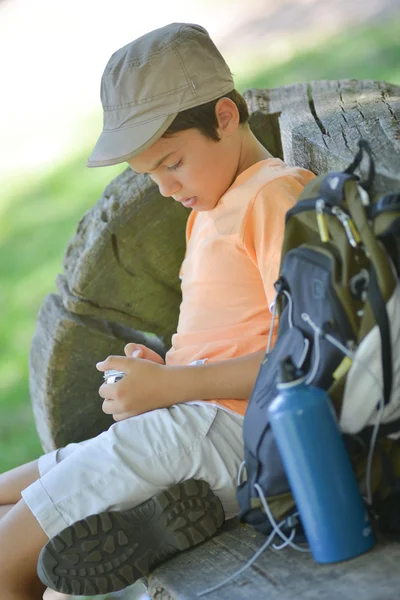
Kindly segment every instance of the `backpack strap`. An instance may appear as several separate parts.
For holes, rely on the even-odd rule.
[[[345,197],[345,184],[350,180],[360,180],[355,174],[348,174],[344,172],[338,172],[332,171],[327,174],[321,184],[320,190],[320,194],[322,198],[332,205],[341,205]]]
[[[385,213],[400,212],[400,193],[389,193],[379,198],[379,199],[375,204],[371,204],[367,210],[369,219],[375,219],[379,214]]]
[[[369,274],[370,274],[368,290],[368,297],[375,320],[380,332],[381,342],[381,357],[383,378],[384,390],[384,402],[386,406],[390,401],[392,389],[392,350],[390,326],[386,306],[378,281],[374,264],[371,262]]]
[[[369,170],[368,175],[366,180],[361,182],[360,185],[367,191],[371,190],[375,175],[375,166],[370,145],[365,139],[360,139],[358,142],[359,149],[354,159],[350,165],[344,171],[344,173],[349,174],[353,174],[357,167],[361,164],[365,152],[368,156],[369,160]]]
[[[380,333],[381,341],[381,354],[384,389],[384,400],[386,406],[390,401],[392,386],[392,352],[389,320],[386,308],[386,303],[391,296],[396,284],[396,280],[385,250],[379,244],[369,223],[366,208],[361,201],[357,183],[348,182],[346,186],[346,200],[350,213],[359,233],[366,253],[370,260],[368,295],[369,306]],[[365,151],[370,159],[369,173],[366,182],[360,184],[365,190],[371,188],[375,174],[375,168],[370,147],[367,141],[362,139],[358,141],[359,151],[351,165],[345,170],[351,172],[361,163]]]

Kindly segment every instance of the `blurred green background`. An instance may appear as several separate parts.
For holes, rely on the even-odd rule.
[[[99,118],[88,118],[84,125],[86,140],[75,155],[54,163],[51,169],[37,177],[20,175],[11,179],[3,178],[0,201],[0,459],[0,472],[39,456],[41,448],[36,432],[31,409],[28,385],[28,358],[37,313],[45,295],[55,289],[55,277],[62,269],[63,254],[81,216],[97,201],[108,182],[124,169],[124,165],[102,169],[86,169],[86,160],[99,133]],[[355,26],[350,26],[337,33],[324,37],[320,35],[308,44],[303,44],[280,60],[257,56],[251,59],[250,48],[243,61],[237,60],[234,72],[239,91],[251,87],[267,88],[286,84],[320,79],[367,78],[400,84],[400,13],[396,12],[386,17]]]

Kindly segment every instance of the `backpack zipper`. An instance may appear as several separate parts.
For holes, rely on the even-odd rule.
[[[352,220],[348,214],[337,206],[333,206],[331,210],[332,214],[336,216],[339,220],[343,226],[350,244],[353,248],[357,248],[361,241],[360,236]]]

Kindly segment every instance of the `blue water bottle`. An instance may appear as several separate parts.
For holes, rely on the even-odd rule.
[[[320,563],[328,563],[346,560],[366,552],[374,546],[375,540],[354,473],[340,432],[335,413],[328,394],[324,390],[305,384],[305,377],[297,371],[290,358],[286,357],[281,364],[281,371],[277,385],[279,393],[269,407],[269,418],[274,435],[312,554],[315,560]]]

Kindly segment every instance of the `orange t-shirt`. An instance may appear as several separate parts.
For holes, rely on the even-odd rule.
[[[281,159],[272,158],[258,162],[240,174],[212,211],[191,211],[186,226],[186,254],[180,270],[182,297],[177,333],[172,336],[172,346],[166,356],[166,364],[172,366],[187,365],[196,361],[219,361],[249,354],[266,349],[272,316],[269,308],[275,299],[274,283],[278,278],[284,229],[285,214],[293,205],[307,182],[315,176],[312,172],[301,168],[287,166]],[[237,399],[215,399],[210,401],[243,416],[249,400]]]

